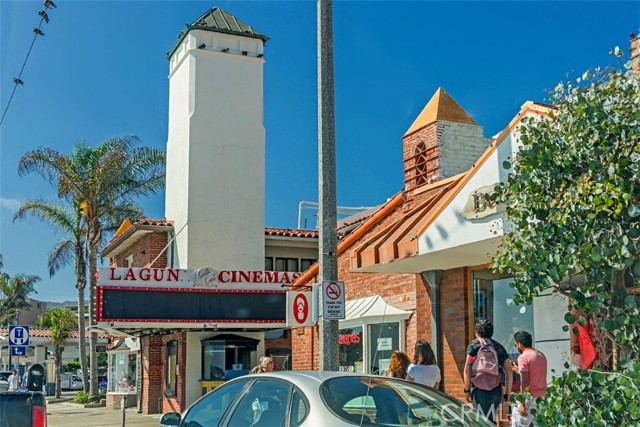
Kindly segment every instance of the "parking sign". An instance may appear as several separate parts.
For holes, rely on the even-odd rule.
[[[24,346],[11,346],[11,356],[26,356],[26,347]]]
[[[29,326],[9,326],[9,346],[25,346],[29,345]]]

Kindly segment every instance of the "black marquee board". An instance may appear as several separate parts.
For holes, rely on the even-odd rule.
[[[111,288],[105,288],[98,291],[102,294],[99,298],[99,321],[140,322],[196,322],[267,323],[286,323],[286,292],[263,293],[249,292],[205,292],[183,291],[173,289],[169,291]]]

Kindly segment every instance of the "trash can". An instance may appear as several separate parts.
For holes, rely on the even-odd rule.
[[[55,394],[55,383],[46,383],[45,388],[45,395],[48,396],[54,396]]]

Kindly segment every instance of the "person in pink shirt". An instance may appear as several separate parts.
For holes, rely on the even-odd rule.
[[[532,348],[532,338],[531,334],[525,331],[519,331],[514,336],[516,346],[520,354],[518,358],[518,363],[514,370],[520,374],[521,380],[520,390],[523,392],[529,391],[534,399],[528,400],[523,404],[520,404],[513,408],[512,413],[512,427],[527,427],[536,425],[534,416],[530,410],[536,409],[536,399],[545,395],[547,388],[547,359],[543,353]]]

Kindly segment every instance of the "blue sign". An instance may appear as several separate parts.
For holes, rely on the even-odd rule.
[[[11,346],[11,356],[26,356],[26,347],[24,346]]]
[[[29,345],[29,326],[9,326],[9,346],[25,346]]]

